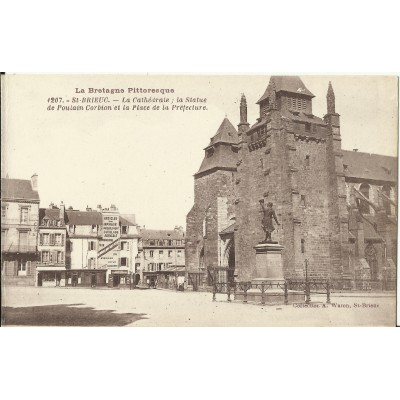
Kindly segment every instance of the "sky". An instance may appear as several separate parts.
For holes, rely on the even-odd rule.
[[[99,204],[106,208],[115,203],[121,213],[135,214],[138,224],[152,229],[171,229],[178,225],[185,227],[185,218],[193,204],[193,175],[199,168],[204,155],[204,149],[226,115],[235,127],[239,121],[239,103],[242,92],[246,95],[248,107],[248,120],[252,125],[258,116],[257,102],[267,87],[270,75],[217,76],[195,75],[166,76],[148,75],[7,75],[2,89],[6,116],[2,122],[2,177],[29,179],[33,173],[37,173],[42,208],[53,202],[58,206],[62,200],[68,207],[83,210],[88,206],[94,208]],[[322,117],[326,112],[326,92],[330,80],[336,97],[336,110],[341,116],[342,148],[348,150],[356,148],[363,152],[397,156],[397,78],[369,76],[301,76],[302,80],[310,91],[316,96],[313,100],[313,114]],[[206,103],[181,103],[207,106],[207,110],[197,111],[186,110],[150,111],[119,110],[105,111],[48,111],[49,99],[59,97],[70,100],[95,95],[77,92],[76,88],[87,91],[89,87],[125,89],[125,94],[99,94],[95,96],[108,96],[112,105],[121,104],[122,97],[164,97],[176,101],[176,97],[207,98]],[[174,94],[127,94],[129,88],[155,88],[174,89]]]

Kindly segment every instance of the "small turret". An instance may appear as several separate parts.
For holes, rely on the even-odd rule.
[[[249,124],[247,120],[247,103],[246,98],[244,94],[242,94],[240,104],[240,122],[238,126],[238,131],[239,135],[240,135],[245,132],[249,129]]]
[[[329,82],[329,84],[326,99],[327,97],[327,114],[334,114],[336,113],[335,108],[335,96],[331,82]]]
[[[240,124],[246,124],[247,122],[247,103],[246,98],[244,94],[243,93],[241,97],[240,108]]]

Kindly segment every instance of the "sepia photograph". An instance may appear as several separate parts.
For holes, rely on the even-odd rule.
[[[35,74],[1,74],[1,230],[1,322],[2,326],[127,327],[369,327],[396,326],[398,163],[398,77],[393,75],[296,75],[264,74],[245,75]]]

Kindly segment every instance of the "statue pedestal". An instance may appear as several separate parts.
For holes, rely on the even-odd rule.
[[[255,246],[256,254],[256,268],[253,275],[254,279],[258,279],[262,278],[269,279],[284,280],[282,254],[283,246],[279,245],[278,242],[267,242],[265,243],[261,243]]]
[[[283,270],[282,250],[285,248],[276,242],[263,242],[255,246],[256,254],[256,266],[253,274],[253,278],[251,282],[252,288],[247,291],[247,299],[244,292],[236,292],[236,300],[246,300],[252,302],[258,302],[266,304],[285,304],[285,297],[284,286],[285,282]],[[299,291],[288,290],[287,303],[304,302],[305,298],[304,292]]]

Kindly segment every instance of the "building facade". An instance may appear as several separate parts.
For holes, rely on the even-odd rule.
[[[36,268],[38,260],[37,240],[38,236],[39,208],[38,177],[35,173],[30,180],[12,179],[6,178],[1,180],[1,204],[2,208],[1,225],[2,282],[6,284],[27,285],[35,285]]]
[[[66,286],[66,277],[67,255],[66,251],[67,235],[67,231],[65,221],[65,207],[62,203],[59,209],[54,204],[50,204],[49,208],[40,208],[39,213],[38,251],[39,257],[37,268],[37,273],[36,282],[38,286]]]
[[[378,281],[394,276],[396,260],[397,158],[342,150],[340,117],[335,108],[335,97],[332,85],[328,84],[327,99],[327,113],[321,118],[314,115],[311,108],[314,96],[298,77],[271,77],[268,87],[258,102],[259,118],[251,127],[247,119],[247,103],[243,94],[240,105],[238,130],[225,118],[217,132],[205,149],[205,157],[199,170],[194,177],[195,202],[187,217],[186,263],[188,271],[202,271],[204,283],[210,279],[210,269],[217,270],[222,280],[231,279],[235,276],[240,280],[252,279],[255,268],[255,246],[264,239],[261,223],[262,215],[260,200],[273,203],[280,224],[272,235],[283,247],[283,263],[285,278],[304,278],[306,263],[309,277],[342,281],[354,286],[356,280],[363,279]]]
[[[135,276],[135,262],[138,252],[138,243],[139,237],[134,214],[120,214],[115,205],[104,209],[99,205],[95,211],[88,207],[84,212],[70,208],[67,211],[62,203],[60,208],[53,205],[49,209],[41,210],[41,219],[39,240],[40,258],[40,265],[38,269],[37,284],[41,286],[75,286],[96,287],[100,286],[119,287],[130,287]]]
[[[182,227],[176,227],[172,230],[157,230],[141,229],[140,234],[141,238],[140,243],[140,251],[137,260],[137,270],[141,270],[141,278],[142,284],[153,287],[176,288],[178,277],[185,277],[185,233]]]

